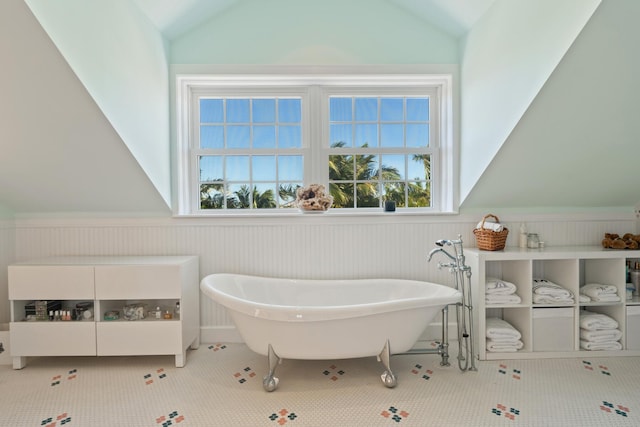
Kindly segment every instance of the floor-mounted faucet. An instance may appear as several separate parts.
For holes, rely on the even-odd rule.
[[[471,301],[470,283],[471,271],[470,267],[465,264],[465,258],[463,250],[463,242],[460,234],[457,240],[439,239],[435,243],[438,247],[431,250],[428,255],[427,259],[429,263],[436,253],[441,253],[447,256],[452,262],[446,263],[438,262],[438,268],[448,267],[454,276],[456,288],[462,293],[462,302],[457,305],[457,320],[459,351],[458,359],[460,369],[464,371],[469,370],[476,371],[473,341],[473,307]],[[446,246],[452,246],[455,254],[455,256],[443,248]],[[467,333],[467,325],[469,329]]]

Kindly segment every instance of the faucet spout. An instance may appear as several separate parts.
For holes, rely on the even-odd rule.
[[[445,250],[442,247],[438,247],[431,250],[428,255],[427,261],[430,262],[432,258],[435,253],[441,252],[455,262],[456,260],[456,258],[450,254]]]

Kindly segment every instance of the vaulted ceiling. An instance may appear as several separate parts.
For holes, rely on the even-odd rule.
[[[248,0],[133,0],[163,34],[167,39],[172,40],[217,15],[223,13],[228,9]],[[462,37],[496,0],[388,0],[389,2],[407,10],[414,15],[456,37]],[[307,2],[311,8],[316,0],[297,0],[301,2]]]

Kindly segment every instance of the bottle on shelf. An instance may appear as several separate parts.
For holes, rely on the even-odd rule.
[[[178,300],[175,304],[174,313],[174,318],[179,319],[180,317],[180,303]]]

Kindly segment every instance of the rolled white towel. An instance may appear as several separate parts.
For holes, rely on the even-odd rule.
[[[504,294],[487,294],[484,301],[488,304],[521,304],[521,297],[516,294],[502,295]]]
[[[482,229],[480,228],[491,230],[496,232],[500,232],[503,231],[504,227],[499,223],[491,222],[485,220],[484,224],[482,224],[482,221],[477,224],[476,229]]]
[[[502,319],[494,317],[486,318],[486,337],[490,339],[504,339],[511,338],[515,340],[521,339],[521,333],[510,324]]]
[[[592,331],[597,330],[610,329],[617,329],[619,326],[618,322],[606,315],[599,313],[591,312],[583,309],[580,313],[580,321],[579,319],[580,328]]]
[[[486,345],[487,351],[492,352],[515,352],[523,348],[523,343],[520,339],[514,342],[503,342],[495,341],[487,338]]]
[[[619,329],[602,330],[598,330],[592,331],[580,328],[580,338],[586,341],[594,343],[604,342],[611,341],[618,341],[622,338],[622,333]]]
[[[515,293],[517,289],[516,285],[510,282],[495,278],[487,278],[485,285],[485,294],[511,294]]]
[[[605,342],[591,342],[583,340],[580,340],[580,346],[582,349],[589,350],[621,350],[622,346],[619,342],[615,341]]]

